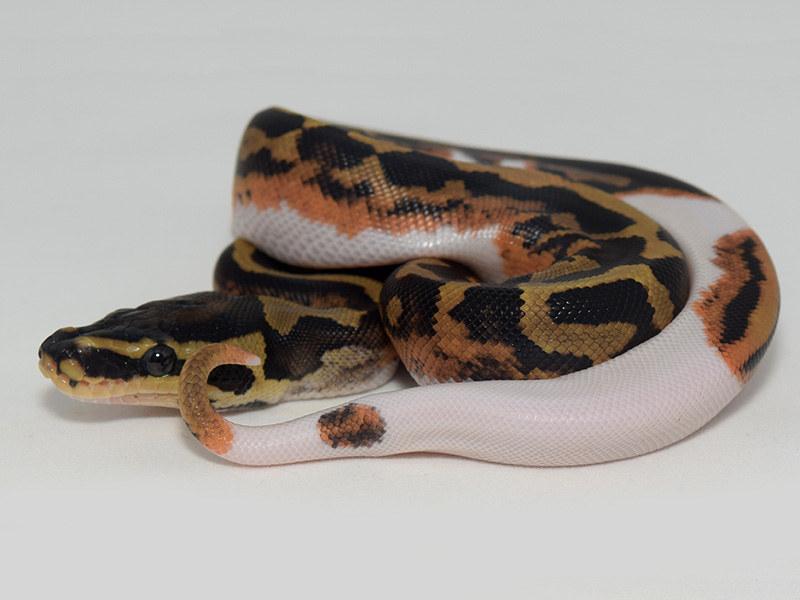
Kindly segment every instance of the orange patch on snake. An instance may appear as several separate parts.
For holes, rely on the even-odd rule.
[[[375,407],[354,403],[350,403],[322,415],[319,419],[317,424],[321,438],[325,443],[334,448],[353,447],[351,448],[368,447],[380,441],[385,432],[385,421]]]
[[[712,262],[724,272],[711,288],[702,292],[701,298],[692,306],[704,323],[709,345],[718,349],[731,371],[743,384],[748,380],[764,352],[774,330],[778,318],[779,292],[776,271],[761,241],[753,231],[748,229],[724,236],[717,241],[715,248],[717,255]]]
[[[219,455],[227,453],[233,445],[233,432],[230,424],[218,414],[211,404],[207,392],[209,374],[216,367],[223,364],[244,364],[253,365],[258,364],[258,358],[239,348],[226,344],[211,344],[201,348],[187,360],[181,372],[178,385],[178,403],[182,416],[190,430],[205,447]]]

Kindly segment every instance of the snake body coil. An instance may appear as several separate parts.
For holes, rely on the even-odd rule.
[[[179,406],[191,430],[207,447],[233,461],[248,464],[274,464],[346,456],[376,456],[417,451],[433,451],[520,465],[573,465],[627,458],[663,447],[690,434],[718,413],[748,380],[768,346],[777,321],[779,296],[776,272],[760,239],[725,205],[695,187],[666,176],[625,166],[476,150],[333,126],[272,108],[253,117],[239,151],[233,201],[236,242],[221,255],[215,274],[216,292],[203,292],[116,311],[91,326],[58,330],[41,345],[40,368],[66,393],[85,400]],[[287,423],[255,428],[228,423],[216,410],[365,391],[390,379],[399,358],[421,386],[369,397]]]

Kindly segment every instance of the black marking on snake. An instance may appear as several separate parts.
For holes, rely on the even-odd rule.
[[[577,253],[587,257],[601,265],[605,265],[605,269],[616,266],[638,264],[645,262],[641,255],[646,247],[646,240],[638,236],[631,236],[623,238],[616,238],[598,241],[596,246],[584,248]]]
[[[550,215],[538,215],[527,220],[515,223],[511,231],[511,235],[521,239],[523,247],[529,249],[535,246],[544,234],[566,229],[564,227],[554,224]]]
[[[483,355],[480,362],[469,360],[463,362],[463,371],[466,380],[475,381],[481,381],[498,380],[498,375],[508,370],[509,366],[503,363],[490,355]]]
[[[456,281],[477,282],[478,278],[472,270],[463,264],[453,261],[442,259],[437,259],[435,263],[425,259],[417,259],[414,263],[422,268],[427,272],[438,278],[442,281]]]
[[[518,324],[523,315],[522,289],[502,284],[486,284],[465,289],[464,299],[447,314],[465,325],[471,338],[489,347],[502,344],[514,349],[514,355],[520,372],[527,375],[536,369],[555,372],[562,374],[587,368],[594,363],[589,357],[573,355],[569,353],[547,352],[526,336]],[[469,376],[478,381],[482,368]],[[481,367],[486,367],[485,371],[490,371],[492,367],[481,363]],[[497,379],[496,373],[491,379]]]
[[[382,328],[376,307],[374,311],[363,314],[358,328],[344,326],[332,319],[314,316],[301,316],[286,335],[268,326],[263,331],[268,351],[268,357],[263,366],[266,379],[289,380],[298,381],[321,367],[324,362],[324,356],[328,351],[356,345],[377,348],[384,344]],[[373,332],[371,337],[360,336],[359,333]]]
[[[678,243],[675,239],[667,230],[660,226],[656,234],[658,239],[673,246],[676,249],[680,251],[681,249]]]
[[[381,305],[386,306],[390,298],[396,297],[399,301],[402,309],[396,325],[390,324],[384,315],[384,324],[391,333],[399,339],[407,340],[413,335],[429,336],[435,334],[436,315],[438,311],[437,302],[440,297],[440,288],[446,282],[430,280],[415,274],[399,276],[402,272],[402,268],[388,279],[381,291]]]
[[[402,186],[420,186],[431,192],[442,189],[448,181],[460,181],[473,196],[503,196],[520,201],[541,203],[547,211],[572,213],[580,227],[588,234],[616,233],[635,223],[628,217],[588,200],[572,190],[554,186],[530,187],[507,181],[495,173],[463,171],[455,164],[448,160],[415,152],[386,152],[378,155],[386,178],[390,184]]]
[[[685,260],[681,257],[664,257],[656,260],[642,259],[642,261],[650,267],[654,275],[661,284],[665,286],[669,293],[670,299],[674,307],[673,317],[682,309],[688,299],[690,291],[690,284],[688,270]],[[683,253],[677,241],[666,229],[659,227],[657,234],[658,239],[669,244],[678,251]]]
[[[276,138],[288,132],[302,128],[305,121],[305,117],[295,114],[285,112],[279,109],[272,108],[263,111],[255,115],[249,123],[249,127],[258,129],[264,132],[267,137]]]
[[[457,209],[469,210],[470,206],[462,199],[457,198],[451,199],[447,199],[445,205],[426,202],[418,198],[410,198],[406,196],[394,201],[394,208],[389,210],[385,213],[387,217],[406,216],[415,216],[430,217],[436,220],[441,220],[442,216]]]
[[[747,279],[740,287],[736,295],[726,306],[722,320],[723,330],[719,341],[720,345],[730,344],[740,339],[744,336],[749,325],[749,317],[758,306],[761,295],[761,289],[760,282],[766,280],[761,262],[755,255],[756,241],[749,237],[737,246],[740,251],[740,258],[745,265],[749,275]]]
[[[346,200],[351,204],[356,203],[359,199],[373,195],[374,191],[371,183],[367,180],[357,182],[351,187],[346,187],[340,182],[334,179],[326,169],[315,176],[305,181],[304,183],[318,186],[321,191],[335,201]]]
[[[587,287],[581,287],[550,294],[547,303],[550,307],[548,315],[554,323],[596,325],[612,322],[630,323],[636,326],[636,332],[631,338],[623,351],[655,335],[658,331],[653,324],[654,309],[648,301],[648,293],[642,284],[632,279],[626,279],[618,281],[599,284]]]
[[[245,177],[252,173],[257,173],[267,177],[287,173],[293,169],[293,164],[286,161],[273,159],[270,149],[263,148],[239,161],[236,168],[236,175],[240,177]]]
[[[72,357],[84,366],[84,376],[89,377],[101,377],[113,380],[117,379],[128,380],[135,376],[148,376],[147,372],[140,360],[121,355],[106,349],[94,348],[78,348],[76,352]]]
[[[588,239],[585,235],[577,233],[565,233],[548,239],[536,250],[539,252],[547,252],[553,255],[556,260],[561,260],[569,257],[569,250],[575,242]],[[596,246],[602,243],[592,239]]]
[[[347,169],[361,164],[365,158],[376,154],[375,149],[369,144],[356,140],[349,136],[345,129],[329,126],[304,129],[297,142],[297,149],[302,160],[311,160],[316,161],[325,169]]]
[[[676,257],[666,257],[652,260],[643,260],[649,267],[656,278],[668,291],[670,299],[673,305],[673,317],[677,315],[684,306],[688,298],[690,290],[690,284],[685,262],[682,258]]]
[[[777,320],[770,334],[765,342],[751,354],[742,366],[742,371],[746,373],[750,373],[757,367],[764,355],[774,336],[777,325]]]
[[[407,340],[414,335],[425,336],[435,335],[438,310],[438,303],[441,298],[441,287],[452,281],[474,282],[478,279],[472,270],[460,263],[441,259],[434,261],[419,259],[401,266],[388,277],[381,291],[380,307],[388,306],[391,299],[396,297],[402,309],[396,324],[391,324],[384,314],[382,316],[385,329],[398,339]],[[406,274],[406,270],[422,268],[434,278],[421,276],[416,273]]]
[[[366,197],[374,195],[374,190],[370,181],[365,180],[358,182],[354,183],[352,188],[354,192],[357,197]]]
[[[553,188],[537,188],[543,195],[548,192],[557,197],[549,203],[549,209],[555,212],[565,212],[573,214],[581,230],[588,234],[600,234],[615,233],[623,230],[634,223],[632,219],[615,211],[605,208],[586,199],[572,191],[555,187]]]
[[[463,323],[470,332],[470,337],[482,343],[507,343],[513,347],[524,338],[518,324],[523,315],[523,308],[522,290],[515,287],[499,285],[486,284],[465,289],[463,300],[448,312],[449,316]]]
[[[250,368],[242,365],[227,364],[215,367],[211,372],[207,382],[224,392],[232,392],[236,395],[244,395],[252,386],[256,380],[255,376]]]
[[[387,152],[379,155],[380,162],[387,181],[391,185],[410,187],[414,186],[423,187],[430,192],[442,189],[448,181],[458,179],[462,172],[450,161],[437,157],[415,152]]]

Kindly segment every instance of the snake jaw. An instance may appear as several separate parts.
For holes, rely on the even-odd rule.
[[[83,365],[73,357],[63,359],[58,362],[47,352],[40,351],[39,370],[46,378],[50,379],[59,391],[72,398],[84,402],[98,404],[117,404],[177,407],[177,399],[174,382],[144,382],[136,378],[132,379],[91,377],[86,375]]]

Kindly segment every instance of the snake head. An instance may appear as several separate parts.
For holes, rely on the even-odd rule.
[[[116,310],[91,325],[59,329],[43,341],[39,349],[39,368],[62,392],[79,400],[98,403],[114,403],[177,407],[178,379],[187,357],[201,347],[218,340],[221,331],[232,336],[235,325],[230,319],[241,318],[241,309],[230,312],[229,295],[215,292],[203,292],[145,304],[139,307]],[[252,383],[254,376],[249,368],[236,364],[219,368],[208,381],[219,390],[218,398],[239,394]]]

